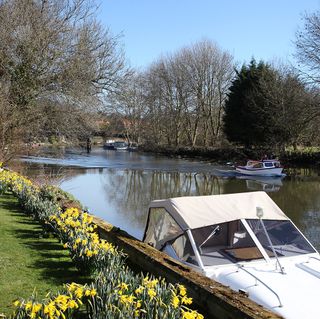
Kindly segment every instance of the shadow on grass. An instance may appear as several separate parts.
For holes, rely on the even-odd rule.
[[[60,244],[56,238],[39,238],[42,234],[42,230],[39,226],[39,229],[17,229],[14,231],[16,238],[20,238],[24,241],[23,243],[31,253],[31,268],[40,269],[40,274],[45,281],[57,284],[70,283],[70,282],[85,283],[90,282],[90,278],[81,274],[75,267],[67,250]]]
[[[2,193],[1,198],[1,207],[11,212],[20,216],[22,216],[24,215],[18,203],[12,196],[8,195],[3,195]]]
[[[41,261],[38,261],[35,266],[42,269],[42,275],[45,280],[53,283],[62,285],[66,283],[76,282],[80,284],[84,284],[91,281],[89,277],[81,275],[75,268],[72,261],[54,261],[51,259],[45,259]]]
[[[58,241],[53,235],[48,238],[44,237],[43,230],[39,223],[33,220],[21,210],[17,201],[10,196],[2,195],[1,198],[1,207],[7,210],[14,219],[14,224],[10,231],[17,238],[21,239],[21,244],[25,246],[27,253],[30,257],[28,264],[31,269],[37,269],[43,280],[54,286],[61,285],[65,283],[76,282],[82,284],[87,283],[91,281],[90,277],[84,276],[76,269],[68,252]]]

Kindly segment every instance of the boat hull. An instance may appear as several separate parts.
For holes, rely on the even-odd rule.
[[[244,175],[257,176],[282,176],[283,167],[271,168],[250,168],[243,166],[237,166],[236,169],[237,172]]]
[[[319,254],[314,254],[291,257],[281,259],[281,264],[284,268],[285,272],[281,273],[276,267],[275,261],[267,263],[261,262],[249,262],[241,265],[216,267],[216,273],[211,278],[237,291],[242,291],[247,294],[249,298],[261,305],[288,319],[315,318],[319,318],[320,313],[317,305],[319,295],[310,293],[310,291],[319,291],[319,281],[320,271]]]

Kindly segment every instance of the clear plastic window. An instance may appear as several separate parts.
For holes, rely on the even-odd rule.
[[[264,220],[263,222],[266,228],[268,234],[270,238],[272,244],[278,256],[292,256],[302,254],[306,254],[316,252],[312,247],[293,224],[288,220]],[[269,255],[273,257],[272,249],[269,242],[260,220],[251,219],[253,220],[246,220],[261,244]]]
[[[188,263],[193,264],[198,266],[198,262],[191,244],[187,234],[184,234],[180,236],[172,243],[172,247],[180,260],[184,261]]]
[[[150,244],[156,248],[160,250],[165,246],[166,242],[170,241],[182,234],[182,230],[173,218],[169,214],[164,208],[151,208],[150,210],[148,223],[144,241]]]
[[[199,252],[203,263],[206,266],[223,264],[240,261],[250,261],[248,260],[263,258],[263,256],[248,233],[240,220],[236,220],[231,222],[208,226],[192,230],[193,235]]]

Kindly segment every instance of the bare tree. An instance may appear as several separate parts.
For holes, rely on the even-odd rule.
[[[163,99],[163,86],[158,75],[158,68],[160,67],[158,63],[153,63],[149,68],[144,74],[145,102],[147,109],[146,123],[145,128],[147,133],[146,134],[149,138],[147,136],[146,140],[150,143],[155,144],[159,144],[164,143],[165,138],[164,135],[164,126],[165,120],[163,117],[164,112]],[[150,137],[152,135],[152,140]]]
[[[191,47],[182,50],[182,60],[186,70],[186,77],[189,81],[189,86],[193,96],[193,105],[192,105],[194,116],[189,121],[190,130],[192,133],[192,145],[195,145],[199,131],[201,131],[203,144],[207,146],[215,143],[220,134],[223,107],[227,92],[234,74],[233,58],[229,53],[221,51],[217,45],[208,40],[204,40],[195,44]]]
[[[304,14],[304,24],[302,28],[297,32],[296,37],[295,43],[296,47],[296,52],[295,56],[299,62],[301,71],[310,82],[315,82],[320,85],[320,10],[310,14]]]
[[[116,92],[109,97],[109,114],[113,114],[116,113],[121,120],[123,128],[125,132],[126,137],[129,143],[134,142],[139,144],[141,141],[142,135],[144,131],[143,127],[145,124],[146,109],[145,105],[144,88],[144,80],[142,74],[132,73],[125,77],[121,84],[119,92]]]
[[[75,110],[88,114],[88,107],[96,108],[109,92],[117,90],[120,79],[127,72],[123,52],[119,44],[119,36],[114,36],[95,19],[95,2],[87,0],[0,0],[0,85],[2,90],[6,95],[10,105],[15,105],[21,113],[18,125],[25,128],[29,125],[43,129],[41,112],[45,110],[44,105],[67,105],[72,108],[74,112],[62,112],[61,115],[73,115]]]
[[[192,146],[201,145],[210,146],[215,144],[220,136],[222,115],[224,103],[229,86],[233,77],[233,66],[231,54],[222,51],[213,43],[209,41],[201,41],[192,46],[181,49],[176,54],[161,58],[149,68],[145,77],[148,82],[146,103],[149,109],[149,117],[153,122],[152,129],[157,128],[157,132],[154,132],[153,136],[157,135],[159,140],[168,145],[179,146]]]

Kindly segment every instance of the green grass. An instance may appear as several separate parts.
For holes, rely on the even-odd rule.
[[[35,290],[38,297],[43,298],[50,291],[56,292],[62,288],[63,283],[74,282],[83,283],[89,281],[89,278],[81,277],[72,262],[69,256],[68,251],[63,248],[56,238],[43,238],[42,228],[29,217],[24,214],[18,204],[16,199],[9,195],[0,195],[0,314],[3,313],[7,315],[12,312],[12,301],[20,297],[29,298]]]

